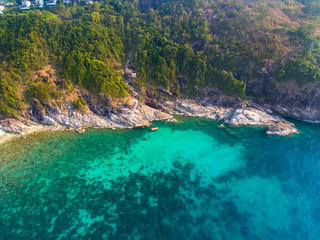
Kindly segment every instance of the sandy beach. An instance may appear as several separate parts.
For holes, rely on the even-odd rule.
[[[2,144],[12,139],[12,138],[19,137],[19,135],[12,134],[8,133],[1,129],[0,130],[0,144]]]

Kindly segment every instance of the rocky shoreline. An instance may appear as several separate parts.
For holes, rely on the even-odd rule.
[[[188,116],[202,117],[215,120],[224,122],[230,125],[239,126],[249,125],[256,126],[263,126],[267,127],[266,133],[270,135],[274,135],[287,136],[298,132],[293,123],[289,122],[280,116],[276,115],[269,109],[265,109],[261,106],[252,103],[242,104],[237,104],[231,107],[221,107],[223,106],[209,104],[205,102],[201,103],[198,103],[193,100],[184,100],[186,101],[166,102],[164,105],[165,109],[171,114],[176,114]]]
[[[24,117],[17,119],[8,119],[0,120],[0,143],[17,136],[23,137],[27,134],[37,131],[42,131],[46,130],[53,131],[59,131],[67,129],[77,131],[82,134],[85,128],[141,128],[150,126],[153,121],[165,120],[171,123],[175,121],[173,115],[180,115],[196,117],[201,117],[216,120],[228,124],[236,126],[248,125],[265,126],[267,129],[266,133],[272,135],[287,136],[298,132],[294,125],[270,110],[251,102],[243,104],[242,103],[234,104],[222,104],[218,102],[214,102],[209,99],[199,101],[187,99],[185,100],[167,101],[157,107],[160,109],[155,109],[148,106],[143,103],[139,103],[135,111],[135,116],[133,120],[132,115],[132,111],[135,105],[133,98],[129,98],[124,104],[121,104],[116,111],[105,116],[99,115],[91,111],[84,112],[74,111],[70,105],[59,107],[54,103],[46,105],[45,109],[36,108],[36,104],[29,109],[29,114],[28,118]]]

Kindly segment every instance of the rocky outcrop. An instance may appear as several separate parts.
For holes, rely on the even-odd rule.
[[[9,132],[15,134],[19,134],[25,132],[29,128],[36,124],[34,122],[23,119],[3,119],[5,120],[0,120],[0,129],[5,130],[3,131]]]
[[[251,99],[256,102],[263,106],[270,109],[280,115],[285,117],[289,117],[297,120],[318,123],[320,123],[320,88],[315,84],[310,84],[303,88],[292,83],[292,87],[288,82],[288,86],[285,86],[272,89],[268,84],[271,80],[267,78],[263,81],[254,80],[247,82],[247,91],[249,95],[253,95],[258,96]]]
[[[169,113],[174,114],[188,116],[202,117],[217,120],[222,120],[228,117],[232,114],[232,108],[225,108],[220,106],[208,105],[205,106],[193,100],[177,100],[179,101],[171,102],[173,101],[168,101],[163,104],[163,109]]]
[[[135,116],[132,120],[132,111],[135,103],[131,98],[124,104],[122,104],[119,108],[112,113],[112,112],[106,116],[96,114],[91,111],[85,112],[73,111],[71,105],[66,105],[59,108],[54,102],[45,104],[44,105],[43,109],[39,107],[37,103],[32,104],[30,115],[32,121],[24,119],[10,119],[0,120],[0,128],[10,133],[19,134],[26,132],[32,125],[41,124],[51,126],[60,126],[73,129],[88,128],[130,128],[145,127],[150,125],[152,121],[171,119],[171,115],[149,107],[144,104],[139,103],[135,111]]]
[[[119,105],[118,108],[114,108],[110,111],[102,106],[89,106],[89,109],[99,109],[99,115],[94,111],[89,110],[85,112],[74,111],[71,105],[68,104],[60,106],[53,102],[39,105],[39,103],[33,102],[29,110],[31,121],[26,119],[8,119],[0,121],[0,128],[8,132],[17,134],[27,132],[29,128],[38,123],[48,126],[69,128],[73,129],[94,128],[138,128],[150,126],[152,121],[167,120],[167,122],[175,122],[172,116],[173,114],[200,117],[212,119],[224,122],[235,126],[246,125],[259,125],[267,127],[267,134],[280,135],[288,135],[298,132],[292,123],[273,113],[271,109],[266,109],[259,105],[252,103],[246,104],[242,104],[238,101],[233,102],[229,100],[223,99],[182,100],[172,101],[167,101],[160,106],[160,110],[152,108],[142,103],[138,104],[135,110],[135,117],[132,119],[132,112],[136,103],[133,98],[128,98],[127,101]],[[108,114],[103,113],[108,112]]]
[[[242,125],[249,125],[266,126],[268,129],[266,133],[270,135],[278,135],[285,136],[293,134],[299,132],[294,126],[294,124],[287,121],[281,117],[276,115],[272,115],[258,109],[250,107],[243,107],[235,110],[233,114],[230,118],[225,119],[226,123],[237,126]]]
[[[213,100],[211,105],[206,100],[206,107],[200,104],[193,100],[188,100],[182,101],[181,100],[174,102],[166,102],[163,107],[167,111],[171,114],[176,114],[180,115],[202,117],[222,121],[229,124],[237,126],[244,125],[267,126],[267,134],[274,135],[279,135],[284,136],[296,133],[299,131],[294,127],[294,124],[287,121],[281,117],[272,113],[271,109],[265,109],[261,106],[252,103],[246,104],[236,104],[232,107],[224,107],[217,105],[213,104],[217,102]]]

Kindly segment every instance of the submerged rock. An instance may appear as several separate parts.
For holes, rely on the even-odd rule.
[[[167,123],[176,123],[177,121],[178,120],[174,118],[170,118],[165,121]]]

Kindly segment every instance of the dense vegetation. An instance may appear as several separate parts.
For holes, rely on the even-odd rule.
[[[25,11],[21,13],[14,9],[0,16],[0,114],[17,116],[17,110],[21,110],[23,106],[19,101],[26,102],[33,97],[42,101],[59,98],[59,90],[66,89],[73,90],[73,85],[77,85],[97,94],[102,94],[110,98],[120,98],[126,96],[129,89],[119,73],[126,61],[130,49],[133,54],[133,63],[138,72],[138,79],[135,84],[157,86],[172,92],[176,96],[182,94],[190,96],[197,95],[204,87],[214,89],[217,94],[246,98],[246,82],[252,79],[263,79],[262,70],[277,82],[295,81],[299,84],[316,83],[320,80],[320,39],[318,35],[319,17],[319,2],[308,0],[243,1],[239,0],[141,0],[137,1],[121,0],[112,0],[99,3],[95,2],[92,6],[73,5],[69,7],[62,5],[50,9]],[[49,64],[57,70],[60,81],[54,84],[31,77],[37,71]],[[74,102],[74,106],[80,108],[85,104],[82,99]]]

